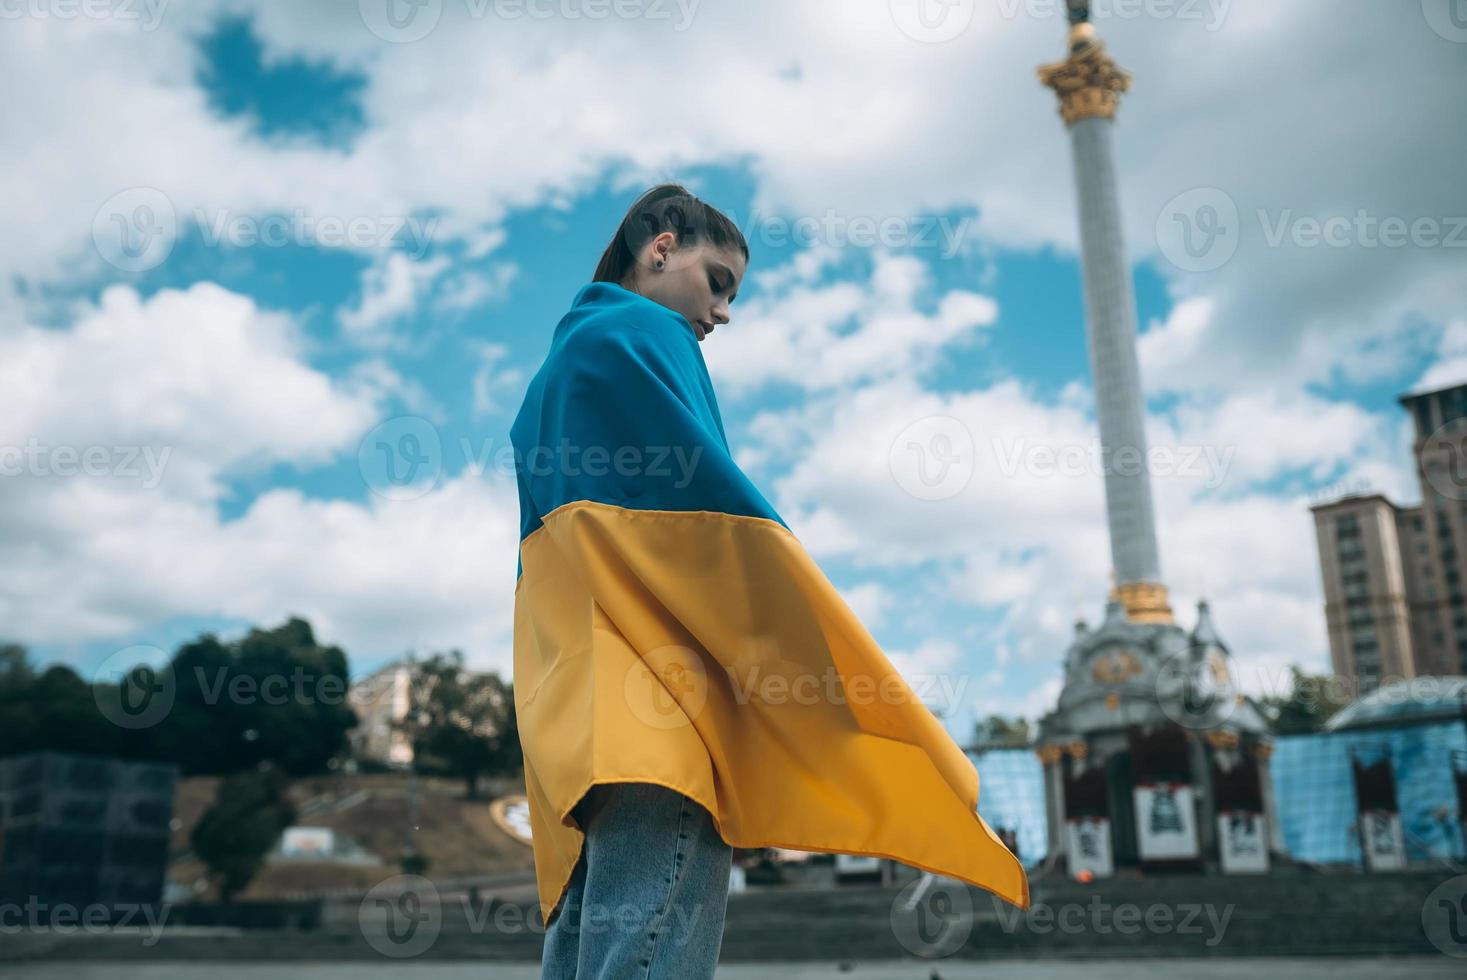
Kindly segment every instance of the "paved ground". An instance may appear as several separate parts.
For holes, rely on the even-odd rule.
[[[1426,980],[1463,977],[1467,962],[1443,956],[1383,959],[1249,959],[1086,961],[953,963],[939,960],[857,965],[846,971],[816,964],[739,964],[718,969],[718,980],[929,980],[935,976],[943,980],[1048,980],[1052,978],[1084,978],[1088,980],[1272,980]],[[538,967],[484,963],[446,964],[392,962],[334,965],[312,964],[121,964],[61,963],[9,966],[2,971],[8,980],[193,980],[202,975],[214,980],[432,980],[539,980]]]

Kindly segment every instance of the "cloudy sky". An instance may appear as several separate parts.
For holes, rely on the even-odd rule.
[[[703,344],[738,457],[893,659],[911,677],[942,677],[954,733],[991,711],[1034,716],[1052,704],[1073,620],[1100,616],[1110,569],[1079,282],[1068,136],[1034,69],[1064,53],[1063,3],[1043,0],[422,0],[25,2],[0,14],[1,156],[13,183],[0,202],[0,630],[37,656],[91,671],[115,652],[305,617],[362,672],[401,654],[461,648],[473,664],[509,672],[517,516],[507,428],[555,327],[636,193],[677,179],[726,211],[750,238],[752,263],[732,318]],[[1205,596],[1254,693],[1276,689],[1289,662],[1322,671],[1328,659],[1310,504],[1364,486],[1415,502],[1402,391],[1467,377],[1466,11],[1459,0],[1113,0],[1095,5],[1098,31],[1135,78],[1115,130],[1125,229],[1137,291],[1163,575],[1184,625]],[[959,454],[959,481],[936,492],[913,478],[907,445],[941,438]],[[421,449],[422,480],[405,490],[384,477],[382,446]]]

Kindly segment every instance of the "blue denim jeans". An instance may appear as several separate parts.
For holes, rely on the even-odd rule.
[[[594,785],[573,811],[587,838],[561,903],[553,911],[546,929],[541,980],[712,980],[721,947],[733,850],[719,835],[707,810],[685,795],[656,784],[632,782]]]

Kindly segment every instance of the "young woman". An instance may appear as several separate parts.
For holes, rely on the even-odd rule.
[[[704,340],[729,319],[750,258],[744,237],[726,216],[677,185],[661,185],[634,202],[595,271],[560,322],[510,431],[516,454],[521,519],[514,630],[515,696],[545,937],[544,978],[711,978],[721,948],[732,848],[767,846],[881,856],[976,884],[1025,907],[1029,890],[1022,867],[977,813],[978,783],[974,767],[928,708],[916,697],[766,499],[734,462],[703,355]]]

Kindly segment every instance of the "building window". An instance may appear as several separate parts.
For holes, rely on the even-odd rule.
[[[1351,632],[1352,643],[1358,653],[1362,649],[1366,648],[1375,649],[1377,638],[1373,624],[1366,623],[1354,627]]]
[[[1467,387],[1460,387],[1439,396],[1444,414],[1444,422],[1452,422],[1467,417]]]
[[[1423,439],[1434,430],[1431,423],[1429,402],[1429,398],[1420,398],[1415,402],[1414,407],[1417,419],[1418,432]]]

